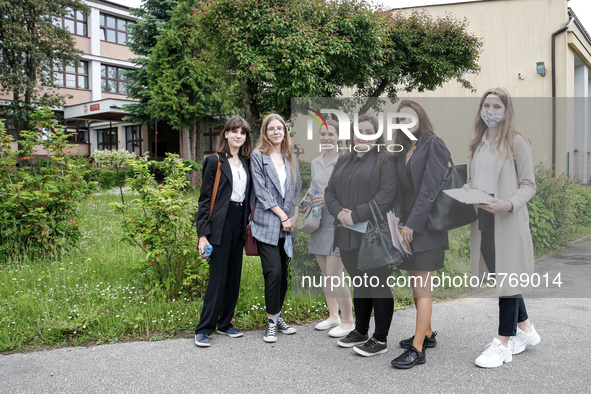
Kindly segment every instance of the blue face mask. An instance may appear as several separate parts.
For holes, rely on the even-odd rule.
[[[490,128],[498,126],[502,121],[504,119],[505,113],[501,113],[483,109],[481,111],[481,117],[488,127]]]
[[[293,249],[291,235],[287,235],[285,239],[284,248],[284,250],[289,259],[293,258]]]

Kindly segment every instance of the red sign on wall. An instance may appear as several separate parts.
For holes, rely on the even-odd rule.
[[[100,110],[100,104],[91,104],[90,107],[90,111],[96,111]]]

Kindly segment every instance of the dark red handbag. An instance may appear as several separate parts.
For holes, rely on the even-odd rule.
[[[251,224],[255,209],[257,200],[255,198],[252,210],[246,230],[245,248],[245,252],[247,256],[259,256],[256,240],[252,235],[251,228]]]

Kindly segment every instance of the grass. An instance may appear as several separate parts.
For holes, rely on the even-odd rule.
[[[119,243],[120,232],[119,225],[120,217],[109,208],[109,203],[120,201],[117,194],[103,193],[80,205],[81,214],[84,219],[82,230],[84,237],[77,248],[64,256],[39,260],[26,258],[0,263],[0,352],[23,351],[48,347],[87,345],[142,339],[147,340],[165,339],[178,335],[190,335],[198,321],[202,304],[201,300],[181,295],[171,302],[147,296],[141,278],[143,257],[136,248]],[[255,257],[244,257],[241,290],[235,316],[235,325],[241,329],[257,329],[266,323],[263,276],[259,259]],[[293,297],[288,293],[283,313],[288,322],[301,323],[327,317],[328,313],[324,299],[320,296],[307,298]],[[466,227],[450,232],[450,250],[446,254],[445,274],[461,276],[469,271],[469,231]],[[413,303],[408,290],[394,289],[397,308]],[[434,297],[451,296],[465,291],[461,289],[436,289]],[[588,228],[573,233],[573,240],[591,232]],[[197,194],[192,194],[188,198],[196,198]]]

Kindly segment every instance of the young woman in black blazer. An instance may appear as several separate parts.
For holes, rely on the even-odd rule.
[[[213,248],[209,263],[209,282],[204,298],[200,321],[195,330],[195,345],[202,347],[210,346],[209,336],[217,329],[218,333],[232,337],[241,337],[243,333],[232,326],[231,322],[239,293],[244,242],[249,212],[249,202],[252,185],[249,166],[249,160],[252,149],[249,125],[244,119],[238,116],[233,116],[226,123],[220,135],[216,155],[211,155],[205,158],[202,170],[202,183],[196,222],[199,239],[198,246],[201,256],[205,257],[205,248],[211,244]],[[210,218],[210,209],[218,164],[218,155],[221,163],[221,173],[216,196]]]
[[[431,326],[432,302],[430,285],[433,272],[444,267],[444,251],[449,248],[447,232],[431,231],[427,225],[427,218],[440,187],[450,159],[450,153],[442,139],[436,137],[431,123],[424,109],[416,102],[409,100],[402,100],[396,112],[409,113],[415,116],[419,122],[409,130],[418,140],[412,140],[399,130],[396,135],[396,143],[403,146],[403,150],[395,154],[397,165],[397,174],[399,197],[395,206],[395,214],[403,226],[402,235],[405,241],[409,244],[413,254],[398,267],[409,271],[409,276],[421,279],[411,280],[414,301],[417,313],[415,336],[400,342],[400,346],[406,349],[404,353],[391,362],[394,367],[406,369],[411,368],[415,365],[425,363],[425,347],[436,347],[436,335]],[[410,118],[399,118],[398,123],[410,123]]]
[[[342,261],[353,283],[360,283],[364,276],[379,278],[378,286],[362,285],[354,286],[354,302],[356,318],[355,329],[337,343],[342,347],[353,347],[354,351],[364,356],[372,356],[387,352],[387,338],[393,314],[394,303],[391,291],[386,282],[392,272],[392,268],[384,267],[364,272],[357,268],[362,233],[343,227],[366,221],[371,218],[370,201],[374,199],[385,218],[392,206],[396,195],[395,164],[392,156],[385,151],[383,135],[376,140],[360,138],[355,134],[351,152],[339,158],[325,190],[325,202],[329,212],[334,218],[335,234],[333,246],[339,248]],[[358,120],[358,128],[361,135],[377,134],[379,121],[372,115],[361,115]],[[372,337],[367,337],[372,310],[375,318],[375,331]]]

